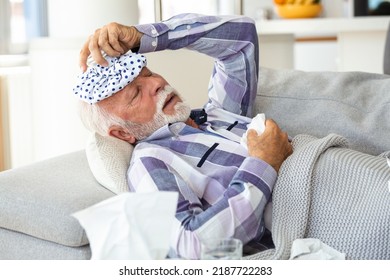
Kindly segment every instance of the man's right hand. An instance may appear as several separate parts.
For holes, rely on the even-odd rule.
[[[262,134],[258,135],[256,131],[252,129],[249,130],[247,134],[247,141],[248,151],[250,156],[258,158],[268,163],[278,172],[282,164],[287,157],[292,154],[293,151],[291,143],[289,142],[287,133],[283,132],[276,123],[272,119],[267,119],[265,125],[265,129]]]
[[[95,31],[84,44],[80,52],[79,61],[79,65],[82,71],[85,72],[87,68],[87,60],[90,54],[97,64],[104,66],[108,65],[107,61],[103,58],[102,51],[104,51],[108,56],[116,57],[128,52],[131,48],[139,47],[142,33],[132,26],[126,26],[116,23],[110,23]]]

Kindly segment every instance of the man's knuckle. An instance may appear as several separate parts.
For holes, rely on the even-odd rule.
[[[99,35],[101,31],[101,28],[99,28],[94,31],[94,35],[91,35],[90,38],[91,38],[95,35]]]
[[[109,33],[108,42],[111,44],[117,44],[118,42],[118,40],[114,33]]]
[[[117,31],[119,28],[119,24],[115,22],[109,22],[111,23],[107,24],[107,30],[117,32]]]

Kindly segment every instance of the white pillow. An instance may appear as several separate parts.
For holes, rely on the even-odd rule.
[[[110,136],[102,136],[97,133],[92,133],[87,142],[86,153],[89,166],[94,176],[99,183],[111,191],[117,194],[129,191],[128,190],[126,175],[127,171],[129,167],[131,155],[133,150],[133,146],[126,142]]]

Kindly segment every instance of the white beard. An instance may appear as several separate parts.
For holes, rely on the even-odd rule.
[[[142,140],[148,137],[154,132],[165,125],[170,123],[179,122],[184,122],[188,119],[190,115],[191,109],[189,105],[183,102],[178,102],[174,107],[175,111],[174,114],[168,115],[163,112],[163,107],[167,98],[169,94],[173,93],[180,97],[179,93],[171,86],[167,85],[158,94],[158,101],[156,105],[156,112],[154,116],[152,121],[146,123],[140,124],[128,121],[126,121],[126,127],[131,134],[138,140]]]

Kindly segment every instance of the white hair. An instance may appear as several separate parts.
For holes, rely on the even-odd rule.
[[[120,118],[108,112],[97,103],[91,104],[83,101],[79,101],[79,114],[82,122],[86,128],[92,132],[96,132],[103,136],[109,136],[109,128],[114,125],[117,125],[122,127],[126,127],[126,122]]]

